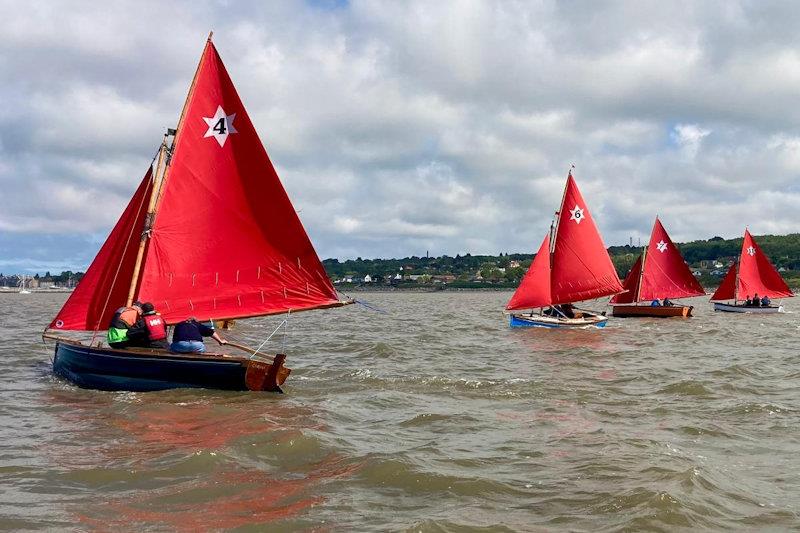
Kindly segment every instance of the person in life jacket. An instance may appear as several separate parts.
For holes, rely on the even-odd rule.
[[[156,312],[153,304],[149,302],[145,302],[142,306],[142,315],[141,320],[146,334],[147,347],[165,349],[169,349],[169,344],[167,341],[167,336],[166,325],[161,315]]]
[[[123,349],[135,345],[140,344],[146,333],[140,320],[142,312],[142,303],[137,301],[130,306],[121,307],[116,310],[109,326],[107,334],[107,341],[110,347],[118,349]]]

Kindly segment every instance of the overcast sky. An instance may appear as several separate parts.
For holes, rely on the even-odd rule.
[[[230,1],[28,2],[0,0],[3,24],[0,57],[0,272],[85,269],[128,201],[150,161],[166,127],[174,127],[209,29],[248,111],[320,256],[346,258],[536,251],[559,201],[570,164],[608,246],[646,238],[657,213],[674,240],[740,236],[746,224],[754,234],[797,232],[800,227],[800,32],[800,6],[792,2],[743,1],[515,2]]]

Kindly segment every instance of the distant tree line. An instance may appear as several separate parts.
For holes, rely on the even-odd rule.
[[[455,276],[455,280],[449,283],[460,286],[467,282],[493,283],[513,286],[518,284],[533,259],[534,254],[472,255],[468,253],[463,255],[434,257],[414,256],[396,259],[365,259],[359,258],[352,260],[324,259],[323,264],[329,276],[336,281],[351,277],[354,283],[361,282],[367,274],[376,282],[388,282],[399,274],[407,282],[410,276]],[[728,239],[717,236],[709,239],[676,244],[688,264],[706,286],[716,285],[729,264],[737,259],[742,245],[742,238]],[[796,285],[800,284],[800,234],[768,235],[755,236],[756,240],[787,281]],[[620,278],[624,278],[643,249],[626,245],[609,247],[609,254]]]

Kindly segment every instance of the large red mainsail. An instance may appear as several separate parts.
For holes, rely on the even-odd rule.
[[[62,330],[88,331],[106,328],[115,310],[125,303],[133,273],[142,230],[152,189],[152,168],[146,174],[123,213],[83,277],[49,327]]]
[[[155,213],[149,232],[135,294],[136,299],[152,302],[170,325],[193,315],[201,320],[239,318],[342,305],[288,197],[210,38],[205,48],[179,124],[169,165],[154,199]],[[151,194],[150,172],[76,290],[54,321],[51,327],[80,330],[106,329],[114,309],[124,304],[134,276],[134,266]]]
[[[552,261],[551,289],[553,304],[567,303],[596,298],[622,292],[623,288],[600,235],[586,204],[570,171],[558,217]]]
[[[549,232],[545,237],[530,266],[519,286],[506,306],[506,310],[531,309],[550,305],[552,301],[550,290],[550,237]]]
[[[339,299],[285,191],[214,46],[209,39],[202,56],[194,87],[189,97],[177,136],[170,168],[166,176],[144,265],[138,299],[153,302],[170,324],[192,316],[203,318],[236,318],[339,305]]]
[[[767,296],[771,298],[793,297],[792,292],[751,235],[747,229],[745,231],[739,265],[738,290],[737,294],[739,298],[757,295],[760,297]]]
[[[705,294],[704,290],[694,276],[677,248],[672,241],[658,218],[656,218],[645,258],[638,296],[638,301],[644,301],[665,298],[678,298],[695,296]]]

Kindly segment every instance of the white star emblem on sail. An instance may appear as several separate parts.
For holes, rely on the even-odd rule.
[[[659,252],[664,253],[667,247],[667,245],[665,241],[661,240],[661,241],[657,243],[656,248],[657,248]]]
[[[571,215],[570,220],[575,220],[578,225],[584,218],[584,210],[582,209],[576,204],[574,209],[570,210]]]
[[[755,249],[753,246],[749,246],[747,250],[748,255],[753,256],[755,255]]]
[[[203,119],[209,127],[203,138],[214,137],[221,147],[223,147],[229,135],[238,132],[233,125],[236,113],[227,115],[221,106],[218,106],[214,117],[203,117]]]

